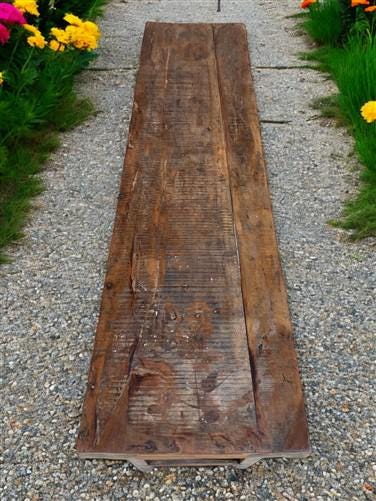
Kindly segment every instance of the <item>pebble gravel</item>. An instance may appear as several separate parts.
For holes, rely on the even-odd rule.
[[[375,499],[375,360],[374,340],[376,331],[376,244],[374,238],[350,244],[344,232],[327,225],[328,220],[339,216],[344,201],[356,188],[359,166],[353,154],[353,142],[346,132],[317,117],[310,105],[312,99],[334,91],[334,87],[320,73],[304,68],[296,53],[309,48],[310,42],[301,35],[291,14],[298,12],[299,0],[222,0],[222,11],[217,14],[217,0],[132,0],[109,2],[102,22],[103,40],[99,59],[79,78],[78,91],[94,99],[98,112],[95,117],[62,137],[62,146],[54,155],[43,175],[47,190],[38,198],[23,241],[9,249],[13,262],[0,268],[2,366],[1,371],[1,447],[0,500],[73,500],[239,500],[352,500]],[[144,24],[147,20],[191,22],[244,22],[247,27],[273,204],[283,266],[285,272],[310,429],[312,456],[303,460],[263,460],[244,472],[226,467],[161,469],[145,475],[124,462],[78,459],[74,448],[93,341],[131,109],[133,88]]]

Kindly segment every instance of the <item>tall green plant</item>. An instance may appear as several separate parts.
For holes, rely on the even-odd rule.
[[[306,55],[307,59],[315,60],[319,62],[318,68],[328,72],[337,84],[340,93],[331,102],[331,114],[336,116],[340,115],[354,136],[355,140],[355,148],[364,167],[360,173],[360,184],[358,194],[345,205],[342,218],[333,224],[353,231],[350,238],[357,239],[376,234],[376,121],[367,123],[360,112],[365,103],[373,104],[376,100],[376,35],[375,31],[376,13],[366,13],[362,7],[352,8],[349,0],[337,0],[342,10],[343,33],[336,44],[329,40],[321,42],[322,46],[311,54]],[[323,13],[323,9],[310,9],[309,16],[313,28],[309,32],[313,36],[317,33],[316,28],[317,23],[323,22],[323,17],[319,18],[314,14]],[[339,111],[333,110],[333,105]]]
[[[311,5],[306,20],[302,23],[304,28],[313,39],[320,44],[326,44],[332,46],[337,45],[342,35],[344,29],[341,5],[338,0],[324,0],[321,2],[317,2]]]
[[[0,88],[0,263],[6,261],[7,257],[1,252],[9,243],[22,237],[22,229],[31,206],[31,198],[42,191],[42,183],[37,175],[51,152],[59,145],[58,132],[72,128],[90,115],[94,111],[91,103],[87,100],[77,97],[74,91],[74,78],[77,73],[86,67],[95,56],[93,51],[78,50],[72,46],[66,48],[65,52],[55,52],[47,47],[43,49],[29,46],[27,40],[28,33],[22,27],[12,26],[10,41],[0,47],[0,70],[4,80]],[[29,22],[38,25],[47,34],[51,27],[59,24],[64,25],[62,18],[68,11],[85,18],[93,18],[104,4],[104,0],[61,1],[41,0],[37,3],[41,15],[37,18],[30,17]]]
[[[342,41],[345,41],[347,36],[350,31],[356,20],[356,10],[351,5],[351,0],[337,0],[340,6],[341,17],[342,21],[342,30],[341,37]]]

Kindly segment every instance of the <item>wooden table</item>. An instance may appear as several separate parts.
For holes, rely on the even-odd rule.
[[[128,143],[101,307],[77,447],[80,457],[126,459],[145,471],[157,465],[195,465],[234,464],[244,469],[263,457],[303,457],[309,453],[307,425],[283,277],[277,248],[254,91],[251,79],[246,30],[242,24],[182,24],[148,23],[145,30]]]

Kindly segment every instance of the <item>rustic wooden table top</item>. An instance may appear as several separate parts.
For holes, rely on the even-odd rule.
[[[147,23],[145,31],[135,92],[133,112],[98,326],[78,442],[78,452],[83,457],[123,458],[138,464],[218,464],[226,460],[243,461],[245,467],[261,457],[306,455],[309,451],[307,425],[284,283],[275,235],[255,98],[251,78],[246,30],[240,23],[223,25]]]

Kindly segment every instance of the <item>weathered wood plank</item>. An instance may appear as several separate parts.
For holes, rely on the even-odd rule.
[[[198,460],[203,464],[208,460],[245,459],[243,466],[264,455],[291,455],[308,450],[304,410],[284,286],[275,238],[254,97],[251,86],[246,35],[242,25],[186,25],[148,23],[145,30],[128,143],[99,319],[77,447],[81,457],[124,458],[148,468],[142,461],[183,464]]]
[[[133,454],[186,455],[203,452],[205,456],[225,454],[238,455],[254,449],[253,436],[256,432],[251,372],[247,344],[224,139],[220,110],[220,100],[212,28],[206,25],[184,26],[149,24],[146,29],[136,89],[132,123],[101,311],[80,438],[79,449],[100,452],[125,452]]]
[[[246,29],[243,25],[228,24],[215,26],[215,46],[222,106],[223,123],[226,136],[227,156],[230,175],[233,209],[238,239],[244,306],[251,359],[258,425],[261,451],[296,451],[308,449],[308,433],[302,392],[295,351],[285,285],[276,240],[259,124],[256,101],[251,76]]]

